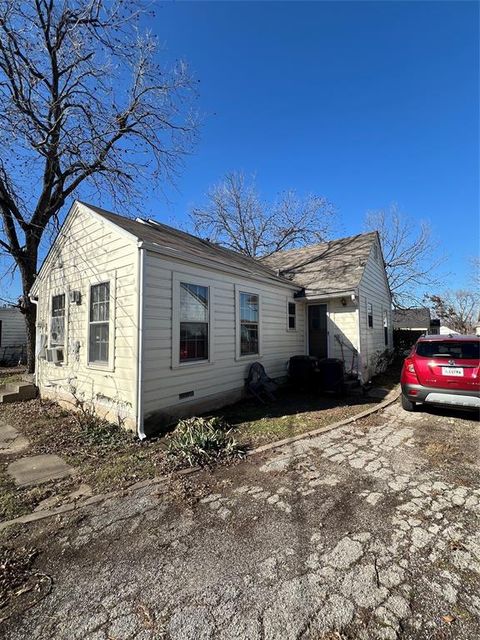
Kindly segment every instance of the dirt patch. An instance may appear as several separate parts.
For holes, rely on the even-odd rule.
[[[82,484],[91,486],[95,493],[121,489],[137,481],[154,477],[163,462],[163,447],[158,441],[152,440],[143,443],[122,428],[106,424],[80,424],[77,416],[52,402],[36,399],[31,401],[0,406],[0,418],[14,427],[30,441],[30,447],[20,455],[57,454],[76,470],[73,478],[63,481],[51,483],[30,489],[15,487],[6,473],[8,463],[17,458],[19,454],[3,455],[0,470],[0,518],[9,519],[31,511],[42,501],[55,494],[68,500],[68,495]]]
[[[351,417],[377,404],[380,400],[359,395],[339,397],[308,393],[285,388],[277,402],[261,405],[257,402],[252,400],[244,401],[223,410],[222,414],[227,422],[235,427],[235,437],[238,442],[251,448],[277,440],[302,434]]]
[[[440,471],[450,479],[467,485],[471,484],[470,476],[472,471],[478,471],[479,467],[480,445],[480,424],[471,413],[462,413],[452,414],[431,409],[421,413],[421,419],[415,423],[415,442],[418,451],[425,459],[431,467]]]
[[[167,472],[165,438],[152,439],[142,442],[122,428],[104,423],[79,423],[78,415],[61,407],[53,402],[36,399],[31,401],[0,406],[0,419],[10,424],[29,440],[30,446],[21,455],[57,454],[75,469],[74,476],[66,480],[28,489],[18,489],[6,474],[7,464],[20,456],[16,454],[2,456],[0,467],[0,519],[8,520],[32,511],[46,499],[58,496],[57,506],[70,500],[69,495],[82,485],[89,485],[94,494],[123,489],[136,482],[149,479]],[[249,448],[307,432],[351,417],[379,403],[379,399],[355,395],[339,398],[287,389],[280,394],[277,402],[266,405],[250,400],[235,404],[218,413],[233,427],[233,435],[241,447]],[[375,418],[371,416],[368,425],[375,424]]]

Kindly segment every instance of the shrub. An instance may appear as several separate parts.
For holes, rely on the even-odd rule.
[[[219,418],[205,418],[195,417],[188,419],[180,420],[175,429],[168,438],[167,454],[170,461],[175,468],[211,465],[221,460],[225,460],[244,456],[245,452],[238,444],[231,434],[232,429]]]

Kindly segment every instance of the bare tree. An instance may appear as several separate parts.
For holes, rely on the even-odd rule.
[[[205,207],[193,209],[191,216],[195,230],[199,234],[213,241],[254,258],[267,256],[277,252],[307,243],[321,242],[328,238],[334,222],[334,208],[324,197],[313,195],[301,198],[293,191],[284,191],[275,202],[262,201],[256,188],[254,179],[248,181],[243,173],[228,173],[223,180],[208,191]]]
[[[431,306],[435,315],[443,323],[451,329],[462,334],[474,334],[476,326],[479,322],[480,308],[480,295],[477,291],[461,290],[456,291],[448,291],[439,295],[427,295],[426,299]]]
[[[388,210],[381,210],[366,213],[365,226],[367,230],[377,230],[380,236],[386,269],[394,306],[398,308],[410,307],[420,304],[426,288],[437,285],[441,280],[439,269],[445,259],[439,252],[438,243],[433,239],[431,229],[428,223],[423,221],[417,221],[401,213],[396,205],[392,205]]]
[[[195,123],[187,112],[193,83],[183,63],[164,69],[156,62],[156,40],[149,34],[141,34],[137,27],[142,8],[134,1],[110,0],[24,0],[0,0],[0,221],[1,225],[0,248],[20,271],[23,293],[20,304],[26,319],[28,342],[28,367],[33,371],[35,312],[28,296],[36,274],[40,242],[45,233],[55,224],[66,200],[76,195],[84,183],[101,194],[109,193],[117,203],[135,199],[147,177],[149,185],[161,176],[172,176],[184,154],[190,150]]]

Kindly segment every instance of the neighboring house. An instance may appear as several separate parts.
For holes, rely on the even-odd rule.
[[[10,307],[0,307],[0,364],[17,364],[25,358],[26,352],[26,327],[24,317],[18,308],[9,306]]]
[[[353,371],[366,383],[381,365],[378,359],[384,352],[393,348],[392,314],[392,301],[377,231],[301,248],[277,253],[265,259],[264,263],[275,269],[278,274],[301,286],[306,307],[306,346],[308,354],[320,357],[334,357],[344,360],[347,372]]]
[[[459,335],[459,332],[449,328],[449,327],[442,325],[441,325],[439,330],[439,334],[442,335]],[[480,331],[479,334],[477,335],[480,335]]]
[[[220,407],[241,397],[250,364],[258,359],[272,378],[284,378],[290,356],[306,354],[344,356],[348,371],[351,364],[350,348],[361,352],[353,355],[355,369],[364,380],[372,373],[376,354],[392,344],[389,293],[377,234],[367,234],[328,245],[338,258],[331,262],[319,244],[311,249],[318,255],[318,286],[308,287],[301,276],[293,278],[290,270],[283,275],[262,263],[154,221],[133,220],[75,201],[42,267],[30,295],[37,304],[37,358],[36,381],[42,395],[68,403],[92,403],[102,415],[119,421],[143,436],[145,428],[154,428],[177,417]],[[341,261],[344,253],[345,271],[337,271],[337,289],[332,289],[336,261]],[[324,253],[326,270],[323,274],[319,264]],[[329,282],[327,293],[320,291],[323,282]]]
[[[409,309],[397,309],[393,311],[393,317],[394,329],[403,329],[417,332],[430,333],[438,333],[439,331],[435,323],[433,326],[435,330],[431,331],[432,325],[432,321],[430,311],[428,308],[411,308]]]

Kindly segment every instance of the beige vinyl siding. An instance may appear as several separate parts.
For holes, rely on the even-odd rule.
[[[25,345],[26,343],[26,329],[24,317],[18,309],[6,308],[0,308],[0,321],[1,325],[0,348]]]
[[[138,302],[137,270],[138,252],[136,240],[125,236],[112,225],[95,217],[77,204],[66,224],[61,237],[56,243],[47,268],[42,271],[40,281],[35,285],[38,298],[37,334],[49,335],[51,296],[65,292],[66,302],[64,362],[61,366],[49,363],[44,359],[38,359],[37,382],[43,395],[74,402],[70,392],[73,384],[77,389],[76,394],[96,404],[99,413],[113,420],[125,421],[126,427],[135,428],[136,403]],[[106,280],[110,281],[110,323],[109,340],[110,362],[106,365],[88,365],[89,300],[90,286]],[[81,304],[69,303],[69,291],[81,291]]]
[[[286,375],[286,365],[291,355],[305,354],[305,337],[304,308],[302,303],[298,304],[297,331],[287,331],[287,300],[293,300],[294,288],[238,277],[206,268],[198,268],[186,262],[169,260],[151,252],[147,252],[144,267],[143,397],[145,418],[159,411],[186,401],[200,400],[216,395],[243,388],[250,364],[257,360],[261,361],[270,377],[278,378]],[[210,287],[211,353],[211,362],[177,363],[173,357],[172,295],[174,283],[179,281],[195,284],[206,284]],[[238,358],[236,346],[236,290],[260,294],[260,329],[261,355]],[[194,391],[194,396],[184,400],[179,399],[179,394]]]
[[[382,263],[382,256],[379,249],[378,254],[378,262],[374,256],[374,246],[371,251],[359,287],[359,306],[361,354],[363,377],[366,382],[374,373],[375,358],[386,349],[393,347],[393,340],[391,298],[386,279],[385,269]],[[388,348],[385,344],[384,335],[383,314],[385,310],[388,314],[389,336]],[[368,327],[367,314],[367,307],[370,302],[373,308],[373,328]]]
[[[352,300],[350,296],[344,298],[346,304],[342,306],[341,298],[330,300],[328,302],[328,320],[329,342],[329,356],[335,358],[344,360],[346,370],[350,371],[352,364],[352,354],[358,352],[359,347],[358,324],[358,308]],[[336,336],[343,342],[343,354],[342,348]],[[354,365],[356,370],[357,362],[357,358],[355,357]]]

